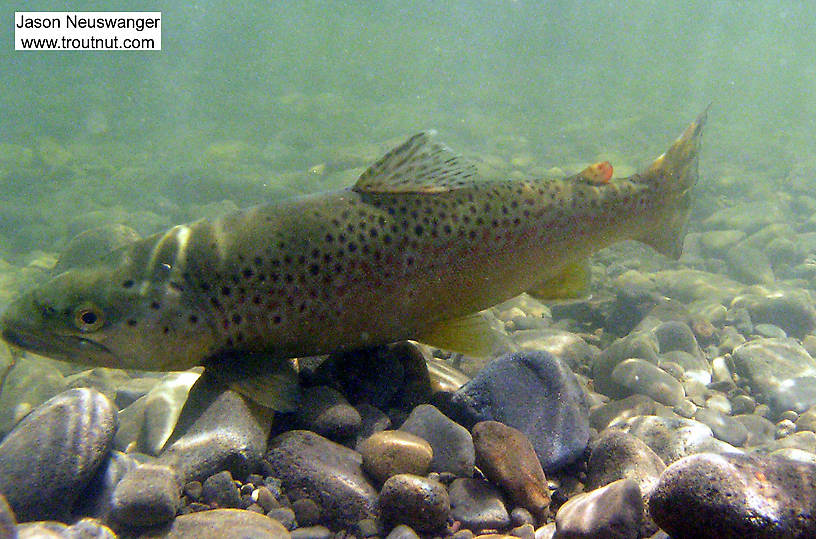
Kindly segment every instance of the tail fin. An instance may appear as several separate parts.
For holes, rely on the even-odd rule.
[[[692,202],[691,191],[698,178],[698,156],[700,147],[702,130],[710,107],[710,104],[672,145],[667,151],[656,159],[640,176],[639,181],[650,185],[666,200],[656,227],[644,231],[646,235],[640,239],[665,256],[676,260],[681,256],[685,227]]]

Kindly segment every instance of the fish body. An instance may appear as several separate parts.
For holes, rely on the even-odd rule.
[[[587,180],[585,173],[559,180],[477,181],[474,168],[424,133],[416,135],[371,166],[352,188],[257,206],[219,217],[177,226],[67,271],[19,298],[2,316],[3,338],[20,347],[74,362],[133,369],[181,370],[225,354],[255,352],[278,358],[315,355],[440,334],[439,327],[527,291],[541,290],[568,277],[593,252],[623,239],[639,239],[669,256],[678,257],[697,173],[697,155],[704,114],[646,171],[628,178],[608,181],[606,169]]]

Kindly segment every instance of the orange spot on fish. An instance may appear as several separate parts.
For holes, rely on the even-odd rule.
[[[608,183],[613,174],[613,168],[609,161],[603,161],[589,166],[579,173],[579,177],[594,185],[603,185]]]

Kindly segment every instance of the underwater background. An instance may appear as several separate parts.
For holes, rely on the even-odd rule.
[[[523,349],[561,352],[586,393],[586,435],[573,468],[546,467],[550,516],[575,495],[610,484],[593,475],[590,454],[612,425],[647,443],[660,463],[636,478],[644,498],[632,537],[659,535],[657,523],[675,537],[744,537],[739,506],[701,531],[692,518],[670,503],[682,486],[662,469],[699,453],[782,456],[804,478],[816,463],[816,245],[816,10],[808,2],[695,1],[390,1],[374,2],[91,2],[10,2],[0,8],[0,312],[21,292],[47,279],[70,240],[88,228],[124,224],[144,236],[181,223],[264,202],[350,186],[369,164],[409,135],[427,129],[476,163],[483,178],[563,177],[596,162],[609,160],[620,178],[646,167],[710,103],[684,256],[676,263],[632,242],[601,251],[592,259],[592,298],[548,306],[526,297],[491,312]],[[197,373],[167,378],[82,369],[30,355],[9,372],[0,397],[0,435],[5,435],[34,408],[67,389],[93,386],[109,397],[120,411],[116,451],[160,454]],[[13,51],[14,10],[52,11],[161,10],[162,51]],[[268,467],[238,478],[242,495],[256,496],[263,482],[276,500],[261,507],[291,530],[323,526],[365,537],[388,533],[374,513],[352,518],[313,496],[317,510],[286,492],[285,471]],[[491,475],[506,505],[507,519],[464,525],[465,517],[444,513],[440,524],[412,523],[417,532],[440,535],[484,530],[555,529],[554,520],[532,510],[543,502],[528,492],[522,496]],[[729,464],[724,477],[750,470],[742,491],[769,483],[795,512],[816,500],[815,487],[785,484],[785,473],[764,460]],[[449,385],[485,376],[511,380],[514,371],[440,351],[425,350],[433,377],[455,366]],[[90,515],[110,524],[107,501],[116,483],[106,492],[83,490],[68,507],[28,519],[71,521]],[[166,396],[162,426],[155,433],[124,411],[159,385]],[[213,501],[195,490],[221,470],[185,482],[180,514],[236,505]],[[397,402],[393,391],[383,409],[393,430],[430,400]],[[311,388],[329,379],[356,406],[340,370],[303,375]],[[659,366],[660,373],[620,370],[616,368],[635,357]],[[412,490],[405,486],[384,505],[410,514],[421,510],[401,505]],[[286,426],[317,427],[303,417],[273,428],[272,435],[287,436]],[[662,430],[682,433],[676,447],[663,446]],[[432,403],[472,431],[472,424],[436,400]],[[454,498],[456,470],[439,478]],[[366,453],[345,434],[326,437]],[[0,343],[0,367],[11,364],[12,352]],[[595,464],[613,479],[620,463]],[[677,422],[645,425],[631,421],[645,417]],[[768,520],[795,528],[776,512]],[[371,371],[389,372],[380,356]],[[650,517],[647,490],[657,492]],[[0,443],[0,476],[7,455]],[[635,396],[645,400],[609,408]]]

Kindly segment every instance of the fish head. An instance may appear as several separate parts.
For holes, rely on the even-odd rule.
[[[164,283],[159,286],[130,276],[126,268],[105,266],[72,268],[24,294],[11,304],[0,319],[3,339],[17,347],[57,359],[85,365],[129,369],[166,371],[186,369],[198,364],[211,352],[214,342],[211,326],[206,323],[205,314],[186,302],[181,291]]]

